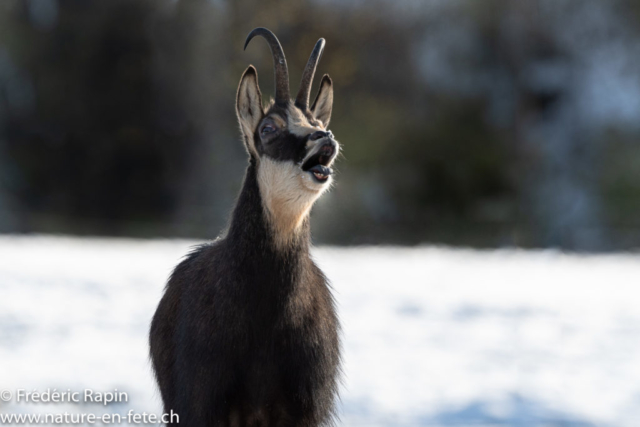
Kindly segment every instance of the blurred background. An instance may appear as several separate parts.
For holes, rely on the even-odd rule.
[[[335,187],[316,204],[313,212],[314,258],[331,279],[343,328],[345,373],[339,408],[341,425],[371,427],[496,427],[636,427],[640,425],[640,207],[640,0],[434,0],[260,0],[0,0],[0,389],[121,390],[131,394],[128,404],[103,406],[0,403],[0,413],[161,411],[146,347],[149,322],[173,266],[196,244],[216,237],[225,226],[248,162],[235,118],[235,95],[240,76],[249,64],[257,66],[264,95],[273,93],[273,64],[266,42],[258,40],[242,51],[245,36],[256,26],[267,26],[279,36],[288,59],[292,91],[297,91],[300,74],[318,37],[328,40],[317,74],[330,73],[336,88],[331,129],[344,146]]]
[[[640,245],[640,1],[541,0],[528,2],[451,0],[430,1],[350,0],[280,1],[168,0],[7,0],[0,2],[0,232],[152,237],[214,238],[225,225],[247,163],[235,120],[234,96],[241,73],[251,62],[258,68],[262,90],[270,96],[273,85],[272,59],[264,41],[241,50],[248,31],[262,25],[278,34],[288,59],[292,90],[297,90],[300,74],[316,39],[325,37],[328,45],[317,72],[332,75],[336,94],[331,128],[344,147],[336,187],[314,210],[314,238],[320,243],[347,245],[374,243],[406,244],[433,243],[479,247],[550,247],[579,251],[626,250]]]

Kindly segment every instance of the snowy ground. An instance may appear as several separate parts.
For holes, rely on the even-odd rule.
[[[501,251],[487,252],[426,247],[420,248],[318,248],[313,254],[333,283],[343,326],[345,360],[341,426],[516,426],[521,427],[640,426],[640,255],[570,256],[552,252]],[[160,412],[160,406],[148,363],[146,337],[149,321],[170,270],[194,242],[85,239],[46,237],[4,237],[0,237],[0,389],[117,390],[129,392],[129,403],[107,406],[111,412]],[[100,406],[17,404],[13,401],[0,406],[0,412],[57,412],[63,409],[98,413],[104,409]]]

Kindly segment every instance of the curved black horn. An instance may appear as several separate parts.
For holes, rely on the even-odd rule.
[[[325,39],[320,38],[316,44],[308,60],[303,73],[299,90],[295,102],[295,104],[303,109],[307,109],[309,107],[309,103],[311,88],[316,68],[324,49],[325,43]]]
[[[259,27],[250,32],[245,42],[244,49],[255,36],[261,36],[266,39],[270,47],[273,56],[275,77],[275,102],[279,104],[285,104],[289,102],[289,83],[288,70],[285,56],[279,41],[273,32],[265,28]]]

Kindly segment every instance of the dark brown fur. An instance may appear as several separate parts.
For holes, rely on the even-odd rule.
[[[293,161],[305,155],[309,138],[295,136],[282,129],[276,142],[270,140],[269,147],[288,146],[270,155],[255,129],[252,135],[244,135],[251,158],[226,237],[196,248],[173,271],[151,324],[150,339],[151,358],[166,412],[173,410],[180,416],[179,425],[191,427],[202,426],[238,427],[251,426],[292,426],[309,427],[331,424],[334,418],[339,360],[338,322],[333,301],[326,278],[310,257],[310,232],[307,214],[293,237],[283,247],[266,212],[258,178],[261,156],[267,156],[274,161]],[[268,115],[259,106],[248,114]],[[337,144],[327,136],[317,144]],[[259,97],[256,74],[255,86],[250,95]],[[286,109],[280,108],[279,113],[286,116]]]

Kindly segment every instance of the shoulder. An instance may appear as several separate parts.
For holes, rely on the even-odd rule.
[[[218,240],[194,246],[190,250],[177,265],[170,276],[169,284],[177,281],[188,280],[201,275],[203,270],[214,268],[223,252],[222,248],[224,244],[224,240]]]

